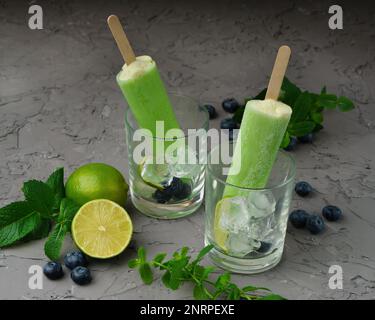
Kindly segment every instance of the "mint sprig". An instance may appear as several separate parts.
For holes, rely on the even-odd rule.
[[[230,273],[226,272],[218,276],[215,281],[211,274],[216,270],[214,266],[204,266],[200,264],[202,260],[213,248],[212,244],[205,247],[200,251],[195,259],[188,255],[189,251],[188,246],[174,252],[171,259],[165,260],[167,253],[159,253],[151,260],[147,260],[146,250],[143,246],[138,249],[138,257],[129,261],[128,264],[129,268],[137,269],[143,282],[149,286],[154,280],[154,270],[160,270],[163,274],[161,279],[166,288],[173,290],[177,290],[185,283],[191,283],[193,286],[193,295],[195,299],[202,300],[214,300],[218,299],[237,300],[282,300],[286,299],[279,295],[271,293],[270,289],[252,286],[246,286],[241,288],[231,281],[231,277]]]
[[[21,241],[29,241],[49,237],[45,245],[45,253],[51,260],[55,260],[59,259],[61,249],[65,236],[70,230],[72,220],[79,208],[73,201],[65,198],[64,175],[64,168],[57,168],[48,178],[46,182],[35,180],[31,180],[24,183],[22,190],[24,194],[25,200],[12,203],[0,209],[0,248],[9,246]],[[54,230],[50,233],[52,223],[55,223]]]
[[[334,94],[328,93],[324,86],[319,94],[307,91],[303,91],[285,77],[284,79],[280,93],[279,100],[289,105],[293,111],[288,127],[281,145],[282,148],[286,147],[290,141],[290,137],[300,137],[313,132],[317,132],[323,129],[323,122],[324,120],[323,111],[327,109],[337,109],[343,112],[347,112],[354,109],[354,104],[349,98],[342,96],[339,97]],[[233,117],[236,122],[241,123],[245,107],[244,106],[235,113]],[[267,89],[263,89],[260,93],[251,98],[245,99],[245,103],[250,100],[258,99],[263,100],[266,94]]]

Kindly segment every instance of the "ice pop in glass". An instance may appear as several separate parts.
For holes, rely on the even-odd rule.
[[[179,125],[163,82],[161,78],[155,62],[150,56],[142,56],[136,57],[133,51],[117,16],[111,15],[108,19],[108,24],[124,59],[125,63],[122,69],[117,76],[117,82],[140,128],[147,129],[151,131],[154,137],[157,137],[156,126],[156,121],[164,121],[164,132],[173,129],[178,129]]]
[[[240,162],[239,171],[233,174],[235,166],[230,167],[227,183],[238,187],[249,188],[264,188],[266,185],[289,121],[292,111],[288,105],[271,99],[265,100],[250,100],[246,106],[239,135],[239,142],[240,146],[236,146],[233,158],[233,163]],[[224,197],[228,197],[237,196],[240,189],[231,187],[227,185],[224,193]]]
[[[276,101],[278,97],[290,55],[290,48],[286,46],[282,46],[279,50],[268,88],[265,100],[250,100],[246,106],[239,134],[239,139],[235,148],[231,167],[227,179],[227,183],[239,187],[257,189],[266,187],[268,179],[275,161],[281,143],[289,122],[291,116],[292,110],[289,106],[281,102]],[[227,185],[224,191],[223,197],[231,197],[238,196],[241,189],[232,187]]]
[[[155,127],[156,121],[164,121],[164,131],[172,129],[180,128],[163,82],[161,78],[155,62],[150,56],[139,56],[129,65],[125,64],[120,72],[117,76],[117,82],[139,126],[149,130],[156,136],[156,131]]]

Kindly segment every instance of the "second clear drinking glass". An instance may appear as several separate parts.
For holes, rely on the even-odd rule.
[[[205,164],[199,161],[201,152],[205,152],[206,147],[203,139],[198,138],[208,130],[209,118],[207,110],[200,108],[197,102],[188,97],[174,94],[169,94],[171,103],[183,134],[177,138],[164,139],[151,137],[151,148],[155,152],[155,146],[161,142],[164,146],[165,157],[163,156],[164,163],[158,163],[153,155],[143,153],[139,156],[139,148],[144,141],[137,137],[139,127],[128,107],[125,120],[129,167],[129,181],[131,198],[135,207],[144,214],[155,218],[166,219],[173,219],[182,217],[192,213],[197,210],[203,201],[204,189]],[[184,152],[170,157],[167,153],[167,147],[176,142],[180,145],[177,149]]]
[[[206,173],[205,226],[205,242],[215,246],[209,254],[214,263],[223,268],[232,272],[249,274],[262,272],[275,266],[280,260],[283,252],[289,209],[294,182],[295,170],[295,164],[293,159],[288,153],[281,151],[279,152],[266,187],[262,189],[251,189],[230,185],[231,188],[237,188],[239,196],[223,198],[223,192],[227,185],[225,170],[231,165],[222,163],[220,150],[221,146],[216,146],[209,155]]]

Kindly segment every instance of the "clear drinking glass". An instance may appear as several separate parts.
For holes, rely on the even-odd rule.
[[[232,186],[241,190],[241,196],[222,198],[226,182],[226,171],[230,165],[223,164],[219,157],[220,145],[213,149],[209,155],[206,173],[205,224],[205,243],[215,245],[209,256],[216,265],[231,272],[249,274],[263,272],[277,265],[282,256],[286,231],[288,216],[295,176],[295,163],[292,157],[287,152],[279,151],[267,185],[264,189],[250,189]]]
[[[161,149],[163,153],[162,161],[157,161],[154,155],[146,152],[139,155],[139,147],[145,140],[138,141],[137,132],[139,127],[129,107],[126,111],[125,121],[129,168],[129,181],[131,198],[134,205],[139,211],[148,216],[161,219],[173,219],[182,217],[190,214],[197,210],[202,203],[204,195],[205,163],[200,162],[201,155],[206,149],[206,141],[200,137],[208,130],[209,118],[207,110],[199,107],[198,102],[188,97],[171,93],[169,97],[182,132],[179,137],[165,139],[148,136],[151,143],[151,149],[155,152],[157,144],[165,144]],[[175,143],[179,144],[174,153],[168,153],[168,147]],[[195,141],[195,145],[191,143]]]

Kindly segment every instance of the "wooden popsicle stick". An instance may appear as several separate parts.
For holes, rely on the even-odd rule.
[[[133,50],[128,40],[120,22],[117,16],[115,15],[110,15],[107,20],[107,22],[114,38],[116,42],[121,54],[126,64],[128,65],[135,61],[136,58]]]
[[[278,100],[279,95],[282,84],[289,60],[291,54],[291,50],[288,46],[284,45],[279,48],[278,52],[273,69],[266,94],[265,99],[269,99]]]

